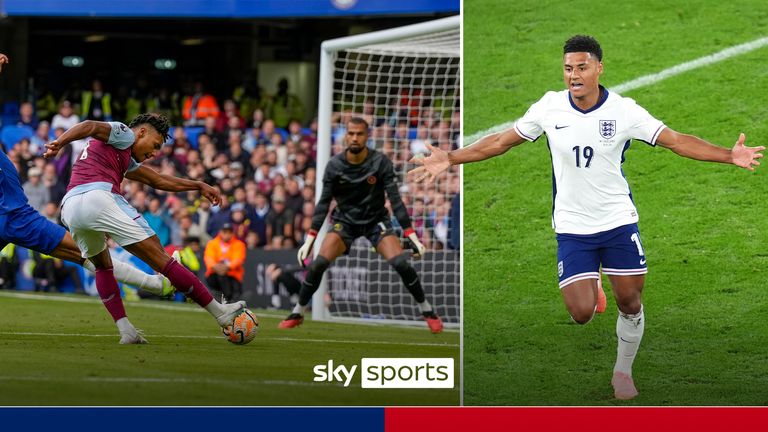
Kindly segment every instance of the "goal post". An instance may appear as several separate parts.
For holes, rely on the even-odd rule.
[[[460,323],[460,253],[457,242],[449,239],[454,230],[460,230],[460,217],[456,217],[460,180],[458,167],[453,167],[432,185],[418,184],[406,178],[406,172],[416,166],[408,163],[410,157],[425,152],[425,142],[449,150],[458,146],[460,131],[460,16],[454,16],[423,23],[325,41],[321,47],[318,117],[317,172],[316,198],[320,196],[325,167],[332,155],[341,150],[345,122],[352,116],[363,116],[372,125],[369,144],[392,159],[402,196],[417,231],[428,250],[423,259],[411,261],[420,277],[428,300],[448,327],[458,328]],[[360,238],[352,246],[348,255],[339,257],[326,273],[322,283],[312,302],[312,319],[330,321],[360,321],[391,324],[424,325],[417,305],[397,274],[384,259],[377,255],[367,240]],[[328,224],[320,232],[314,250],[318,252]]]

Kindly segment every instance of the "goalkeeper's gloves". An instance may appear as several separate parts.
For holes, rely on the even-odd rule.
[[[426,249],[419,239],[414,229],[413,228],[409,228],[404,231],[404,234],[408,239],[410,243],[410,246],[413,252],[413,259],[419,259],[423,256]]]
[[[313,244],[317,235],[317,231],[313,230],[310,230],[307,235],[304,243],[298,251],[297,258],[299,263],[302,267],[305,267],[305,261],[309,255],[312,249]]]

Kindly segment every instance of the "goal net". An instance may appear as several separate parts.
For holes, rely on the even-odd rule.
[[[425,23],[327,41],[322,46],[320,85],[318,147],[318,179],[322,179],[325,165],[330,157],[343,150],[345,126],[348,119],[354,116],[364,117],[371,126],[369,146],[385,153],[393,162],[403,201],[408,209],[414,227],[428,250],[422,260],[412,260],[429,301],[448,327],[458,327],[460,322],[460,210],[459,196],[461,181],[458,167],[453,167],[431,184],[415,183],[406,177],[406,172],[416,166],[407,162],[414,156],[428,152],[426,143],[448,150],[458,147],[460,131],[460,17],[451,17]],[[313,318],[320,320],[366,320],[372,322],[419,324],[423,322],[417,305],[398,275],[365,238],[359,238],[346,256],[340,257],[326,273],[320,292],[313,297]],[[317,197],[323,182],[318,181]],[[402,241],[402,229],[398,229]]]

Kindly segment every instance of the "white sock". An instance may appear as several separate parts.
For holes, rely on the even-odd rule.
[[[163,288],[163,280],[161,275],[151,275],[136,268],[128,264],[118,260],[113,260],[113,273],[118,281],[138,288],[155,295],[161,296]],[[83,264],[83,268],[95,273],[95,267],[87,258]]]
[[[121,334],[126,333],[131,333],[135,332],[135,330],[134,326],[130,322],[127,317],[122,317],[124,318],[121,318],[117,321],[116,322],[118,329]]]
[[[209,303],[209,304],[205,306],[205,309],[215,318],[217,318],[226,312],[225,310],[219,302],[214,299]]]
[[[643,335],[645,322],[642,304],[640,311],[636,314],[626,314],[620,311],[616,327],[616,332],[618,339],[617,360],[614,368],[614,372],[620,372],[632,376],[632,365],[639,347]]]
[[[433,309],[429,302],[425,299],[425,301],[421,303],[418,303],[419,308],[422,313],[427,312],[431,312]]]
[[[297,302],[293,309],[292,313],[295,313],[303,315],[305,314],[308,307],[308,305],[304,305],[304,306],[301,305]]]

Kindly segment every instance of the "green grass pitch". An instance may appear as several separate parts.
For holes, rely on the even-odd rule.
[[[277,324],[283,316],[275,311],[253,310],[260,319],[260,333],[254,341],[242,347],[226,342],[214,320],[196,306],[152,301],[125,304],[132,323],[145,332],[149,345],[119,346],[116,327],[99,300],[76,296],[43,296],[10,294],[0,290],[0,405],[128,406],[401,405],[457,405],[459,401],[458,377],[459,333],[454,331],[432,336],[426,327],[410,328],[387,326],[324,323],[307,321],[297,330],[277,330]],[[359,365],[362,357],[454,357],[456,367],[455,389],[361,389],[359,370],[347,389],[337,384],[313,382],[313,366],[333,359],[335,364]]]
[[[667,150],[633,142],[623,167],[640,214],[640,229],[649,264],[644,295],[646,330],[633,370],[640,395],[631,403],[613,400],[610,382],[616,347],[615,337],[616,309],[608,287],[608,311],[584,327],[571,323],[557,288],[556,244],[551,226],[551,167],[544,137],[537,142],[524,144],[493,160],[465,166],[464,261],[464,362],[465,404],[474,405],[768,405],[768,247],[766,231],[768,165],[754,173],[728,166],[686,160]],[[573,34],[593,34],[605,50],[603,82],[608,87],[768,35],[768,9],[762,1],[713,2],[708,0],[609,2],[595,0],[541,1],[468,0],[464,2],[464,129],[467,136],[519,117],[548,90],[562,90],[562,43]],[[672,128],[730,148],[743,130],[749,146],[768,144],[768,48],[764,48],[625,93]]]

